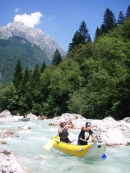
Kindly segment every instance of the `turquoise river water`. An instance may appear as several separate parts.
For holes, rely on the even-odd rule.
[[[27,126],[31,127],[31,130],[24,130],[16,132],[20,137],[18,138],[7,138],[3,140],[7,142],[7,145],[0,145],[0,151],[6,150],[10,150],[20,160],[21,164],[28,168],[30,173],[130,173],[130,146],[125,146],[107,147],[105,153],[108,159],[102,160],[104,159],[96,160],[86,160],[85,157],[81,158],[76,157],[65,154],[57,150],[52,147],[49,151],[44,149],[44,145],[50,140],[52,135],[57,133],[57,127],[49,126],[49,120],[35,120],[28,122],[0,122],[0,131],[4,131],[2,130],[7,129],[13,130],[18,128],[16,127]],[[80,130],[70,129],[70,139],[75,139],[76,141],[79,131]]]

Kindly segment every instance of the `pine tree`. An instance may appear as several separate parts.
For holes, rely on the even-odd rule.
[[[21,62],[22,61],[18,60],[14,71],[13,82],[14,85],[17,91],[18,91],[22,80],[22,67]]]
[[[87,42],[92,42],[92,40],[90,36],[90,34],[88,34]]]
[[[106,33],[106,28],[104,24],[102,24],[100,28],[101,30],[101,34]]]
[[[128,6],[125,17],[125,19],[129,19],[127,18],[130,17],[130,6]]]
[[[40,75],[40,69],[38,64],[36,64],[34,70],[32,74],[32,80],[31,78],[32,83],[32,87],[35,88],[35,86],[39,85]]]
[[[73,37],[72,41],[73,42],[69,44],[69,51],[68,49],[69,52],[73,49],[79,44],[82,43],[83,39],[81,33],[78,31],[76,31]]]
[[[107,8],[104,14],[104,19],[103,24],[104,28],[102,29],[105,29],[101,31],[104,33],[104,32],[107,33],[108,33],[108,31],[114,28],[115,26],[116,28],[116,21],[115,17],[113,13],[110,9]]]
[[[59,65],[62,61],[61,55],[59,51],[58,50],[57,48],[52,59],[52,64],[55,65]]]
[[[29,82],[30,77],[30,73],[28,69],[29,68],[26,68],[23,74],[21,85],[20,90],[21,90],[21,94],[25,94],[27,91],[27,85]]]
[[[80,44],[85,44],[87,42],[91,42],[91,38],[89,32],[88,34],[88,30],[85,22],[84,19],[81,23],[81,24],[78,31],[76,31],[72,39],[72,43],[69,44],[69,46],[68,50],[69,48],[68,52],[69,52],[75,48]]]
[[[101,29],[97,27],[95,34],[95,36],[94,40],[98,39],[96,38],[98,37],[102,34]]]
[[[122,11],[120,11],[117,22],[118,25],[122,25],[123,24],[125,19],[124,15]]]
[[[80,35],[81,33],[82,38],[82,42],[80,43],[87,43],[85,42],[89,40],[89,36],[87,27],[85,22],[84,19],[81,23],[79,30]]]
[[[30,102],[29,98],[31,97],[29,97],[32,93],[31,94],[32,90],[31,88],[31,91],[29,87],[30,77],[30,72],[28,68],[27,67],[23,73],[23,76],[20,88],[20,96],[18,101],[19,109],[19,113],[20,111],[23,115],[23,113],[29,111],[29,106],[28,106]]]
[[[44,71],[47,66],[45,62],[44,61],[40,70],[41,73]]]
[[[28,106],[30,110],[33,108],[33,103],[38,102],[39,99],[41,94],[39,91],[40,83],[40,75],[41,75],[39,66],[38,64],[36,65],[35,66],[33,71],[30,71],[30,77],[28,86],[28,90],[26,95],[27,95],[26,99],[28,103]]]

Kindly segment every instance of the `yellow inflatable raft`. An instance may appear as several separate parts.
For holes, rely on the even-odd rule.
[[[60,141],[59,137],[54,136],[53,135],[52,140],[54,140],[54,142],[53,147],[61,151],[70,155],[81,157],[85,156],[86,158],[91,159],[96,159],[101,158],[103,154],[104,154],[106,149],[106,145],[103,141],[99,141],[95,143],[92,143],[94,142],[87,144],[89,145],[80,145],[72,144],[61,142]]]

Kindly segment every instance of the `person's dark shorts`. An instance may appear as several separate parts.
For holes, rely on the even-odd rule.
[[[76,144],[81,145],[87,145],[89,143],[86,141],[84,141],[80,139],[78,139],[78,143]]]
[[[60,138],[60,141],[63,142],[67,143],[71,143],[71,141],[67,138]]]

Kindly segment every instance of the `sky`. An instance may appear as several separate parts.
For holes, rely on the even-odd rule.
[[[9,23],[16,21],[21,21],[27,26],[40,29],[46,34],[53,38],[66,52],[68,50],[69,42],[70,44],[75,33],[79,28],[82,21],[84,20],[89,31],[88,31],[93,41],[97,27],[100,27],[103,22],[103,17],[106,10],[108,7],[114,14],[116,19],[118,19],[119,12],[122,11],[125,15],[128,7],[130,4],[130,0],[0,0],[0,27],[5,26]]]

